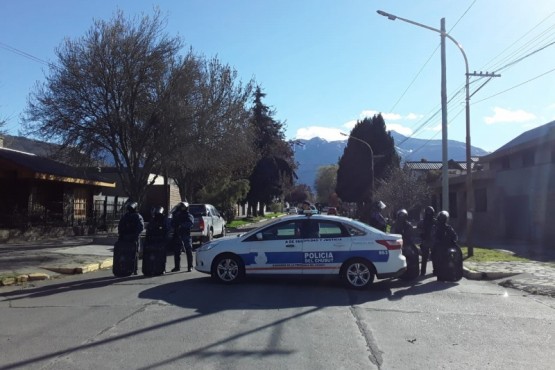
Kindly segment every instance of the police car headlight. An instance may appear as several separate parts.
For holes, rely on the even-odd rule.
[[[205,244],[199,248],[198,249],[197,251],[201,252],[203,251],[207,251],[211,249],[217,245],[219,243],[217,242],[210,242],[206,244]]]

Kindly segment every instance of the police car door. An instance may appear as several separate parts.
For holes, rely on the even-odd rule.
[[[245,262],[245,267],[247,274],[301,274],[303,253],[302,249],[303,242],[300,237],[295,235],[299,228],[298,220],[290,220],[269,226],[253,236],[253,240],[249,240],[248,244],[250,254],[252,261]]]
[[[342,263],[347,259],[350,253],[351,245],[351,238],[347,231],[340,222],[307,218],[305,226],[309,226],[310,234],[303,238],[303,274],[338,274]]]

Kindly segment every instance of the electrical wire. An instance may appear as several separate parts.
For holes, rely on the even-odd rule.
[[[477,104],[484,101],[492,98],[502,94],[509,91],[526,84],[546,75],[555,71],[555,68],[552,69],[541,74],[528,80],[514,86],[502,91],[482,99],[477,101],[473,102],[473,104]]]
[[[394,111],[398,104],[406,94],[420,75],[424,69],[428,64],[439,48],[441,44],[439,44],[434,50],[430,56],[422,66],[413,78],[407,87],[400,96],[394,104],[390,110],[390,113]],[[466,10],[449,30],[447,33],[450,33],[464,17],[466,15],[476,2],[478,0],[474,0],[469,6]]]
[[[51,63],[48,62],[44,60],[34,56],[33,55],[6,44],[2,42],[0,42],[0,48],[4,49],[34,61],[51,67]]]

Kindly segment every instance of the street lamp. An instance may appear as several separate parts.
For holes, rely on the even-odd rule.
[[[466,232],[467,244],[469,241],[472,224],[473,195],[472,184],[471,149],[470,124],[470,113],[469,102],[470,98],[469,89],[469,69],[467,57],[461,45],[455,39],[445,32],[444,23],[444,18],[441,19],[441,30],[416,22],[390,14],[379,9],[377,13],[393,21],[397,19],[438,33],[442,36],[442,79],[444,76],[445,67],[444,60],[444,52],[443,41],[445,37],[451,40],[458,48],[461,52],[464,59],[466,72],[465,74],[466,78],[465,85],[466,94],[465,103],[466,125],[466,189],[467,193],[466,202],[467,215]],[[444,205],[448,203],[448,177],[446,151],[444,149],[443,168],[443,189]],[[446,99],[444,97],[446,93],[442,91],[442,109],[446,112]],[[443,116],[442,129],[447,130],[446,113],[441,116]],[[468,247],[469,256],[473,256],[473,249],[469,243]],[[444,134],[444,146],[446,147],[447,138]],[[442,90],[444,89],[445,84],[443,79],[442,84]],[[447,190],[447,203],[445,203],[446,198],[445,193]]]
[[[370,144],[367,142],[357,137],[350,135],[347,134],[343,132],[340,132],[341,135],[347,137],[351,139],[351,138],[362,143],[366,145],[370,151],[371,157],[371,164],[370,162],[371,170],[371,182],[370,186],[371,186],[372,197],[373,197],[374,187],[374,153],[372,148]]]

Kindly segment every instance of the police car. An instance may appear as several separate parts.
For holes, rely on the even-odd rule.
[[[309,214],[283,217],[269,224],[253,230],[238,237],[228,237],[212,241],[199,248],[196,253],[196,270],[209,274],[215,279],[223,283],[230,284],[248,275],[335,275],[342,279],[348,287],[361,289],[370,286],[375,278],[381,279],[399,277],[406,269],[406,261],[402,253],[402,240],[400,235],[384,233],[365,224],[345,217]]]

